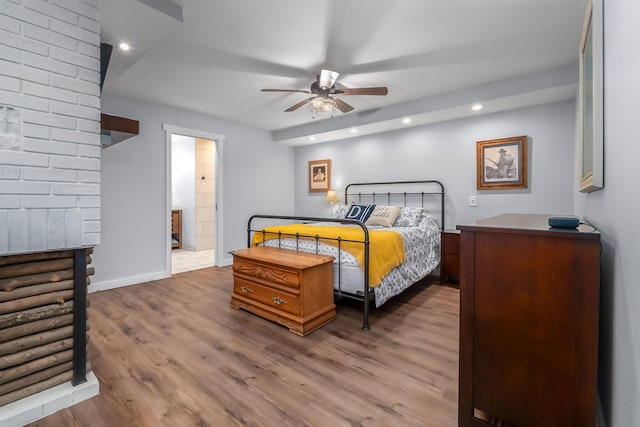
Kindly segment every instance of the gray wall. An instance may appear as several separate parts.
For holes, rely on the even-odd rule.
[[[604,189],[576,198],[577,213],[596,226],[602,234],[603,251],[601,260],[602,276],[600,321],[599,392],[606,425],[614,427],[640,426],[640,334],[638,330],[640,323],[640,265],[638,258],[640,251],[640,229],[638,225],[639,203],[635,174],[640,156],[638,137],[640,130],[638,99],[640,92],[640,58],[630,52],[640,52],[640,29],[637,24],[640,17],[640,1],[608,0],[605,4],[604,43],[605,60],[604,103],[605,118],[604,129],[605,163],[604,168]]]
[[[354,182],[429,179],[438,179],[444,183],[446,191],[446,228],[454,228],[458,224],[506,212],[524,212],[569,214],[573,213],[574,170],[573,161],[575,134],[575,101],[562,102],[457,120],[382,134],[295,148],[295,209],[297,214],[311,215],[328,214],[329,208],[322,193],[308,193],[307,161],[319,159],[332,158],[332,187],[337,190],[343,203],[345,185]],[[476,141],[521,135],[529,136],[529,186],[528,190],[476,191]],[[477,194],[478,207],[468,207],[468,196]]]
[[[257,209],[289,215],[293,208],[293,187],[292,180],[293,148],[271,142],[269,133],[189,111],[159,105],[105,93],[102,98],[102,112],[140,120],[140,134],[102,151],[102,243],[95,249],[94,262],[96,272],[92,281],[98,289],[142,282],[163,276],[167,269],[165,240],[166,224],[166,149],[164,124],[218,134],[225,136],[223,159],[223,200],[224,254],[246,245],[246,221]]]

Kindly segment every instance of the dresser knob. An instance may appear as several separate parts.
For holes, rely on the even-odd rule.
[[[245,286],[241,286],[241,291],[246,294],[254,292],[253,291],[253,290]]]
[[[285,304],[286,302],[286,301],[279,297],[273,297],[272,299],[275,304],[280,305]]]

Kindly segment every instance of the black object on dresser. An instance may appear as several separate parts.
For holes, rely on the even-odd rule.
[[[523,427],[534,426],[595,426],[598,328],[600,234],[589,225],[582,225],[574,229],[549,229],[547,215],[505,214],[457,227],[461,232],[460,333],[459,426],[483,426],[502,425]]]

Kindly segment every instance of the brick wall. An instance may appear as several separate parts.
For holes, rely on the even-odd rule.
[[[100,23],[99,0],[0,0],[0,255],[97,245],[100,239],[100,61]]]

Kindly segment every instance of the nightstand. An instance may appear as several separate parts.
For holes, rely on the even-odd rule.
[[[440,283],[452,283],[459,284],[460,276],[460,230],[441,230],[441,252],[440,275]]]

